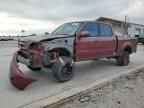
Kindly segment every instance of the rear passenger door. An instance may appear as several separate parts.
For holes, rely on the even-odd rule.
[[[102,23],[99,23],[99,27],[100,33],[99,37],[97,41],[97,48],[99,51],[100,54],[101,52],[100,57],[110,57],[114,55],[116,48],[117,44],[116,46],[117,42],[117,40],[112,31],[112,27],[110,25]]]

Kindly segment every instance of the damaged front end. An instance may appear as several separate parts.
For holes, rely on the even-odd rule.
[[[27,66],[27,67],[36,68],[36,67],[41,68],[43,64],[42,63],[42,58],[41,51],[39,47],[39,43],[29,41],[25,42],[26,41],[20,41],[18,45],[19,49],[18,51],[14,53],[12,60],[10,64],[10,76],[9,74],[11,84],[17,88],[21,90],[23,90],[29,85],[35,81],[36,81],[38,80],[27,75],[23,74],[24,73],[20,70],[18,62],[19,63],[21,63]]]
[[[41,41],[37,42],[33,41],[21,41],[18,43],[19,49],[16,53],[14,53],[12,60],[10,64],[10,76],[9,74],[11,84],[15,87],[21,90],[23,90],[29,85],[35,81],[37,81],[38,80],[27,75],[23,74],[19,67],[19,64],[17,63],[21,63],[25,65],[30,69],[34,71],[35,70],[39,70],[43,68],[52,68],[54,63],[59,63],[63,66],[67,65],[66,64],[62,58],[63,56],[70,57],[68,58],[72,57],[73,47],[73,43],[74,39],[72,38],[67,38],[62,39],[54,39]],[[73,63],[71,59],[69,65],[70,66],[72,66]],[[69,49],[71,50],[68,50]]]
[[[11,84],[15,87],[21,90],[23,90],[29,85],[35,81],[37,81],[37,79],[31,77],[25,74],[20,70],[18,62],[19,63],[21,63],[27,66],[29,69],[34,70],[44,68],[50,68],[52,64],[56,61],[56,53],[50,53],[45,50],[41,48],[38,48],[38,44],[40,45],[40,43],[35,43],[31,43],[28,48],[25,48],[25,45],[24,45],[16,52],[14,54],[10,64],[10,73],[9,75]]]
[[[11,84],[17,88],[21,90],[24,90],[27,86],[31,84],[33,82],[38,80],[34,78],[33,78],[22,73],[22,72],[19,68],[18,62],[17,59],[18,52],[14,53],[14,55],[10,64],[10,76],[9,74]]]

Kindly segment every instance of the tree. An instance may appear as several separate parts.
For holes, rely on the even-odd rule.
[[[34,33],[29,36],[36,36],[36,34]]]
[[[49,35],[49,33],[47,32],[45,32],[45,35]]]
[[[21,30],[21,33],[24,33],[25,31],[26,30]]]

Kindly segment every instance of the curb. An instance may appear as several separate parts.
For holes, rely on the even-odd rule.
[[[78,88],[75,88],[71,90],[67,91],[65,91],[57,95],[45,98],[29,104],[19,107],[22,108],[44,108],[56,106],[62,103],[77,97],[90,92],[94,90],[94,89],[98,89],[113,82],[114,80],[115,82],[118,78],[123,77],[127,75],[139,72],[143,70],[144,70],[144,65],[140,65],[142,66],[138,66],[133,69],[130,69],[126,71],[124,71],[118,74],[105,78],[98,80],[95,82],[91,82],[90,84],[82,86]]]

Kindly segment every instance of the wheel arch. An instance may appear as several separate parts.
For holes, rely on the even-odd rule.
[[[59,48],[54,48],[48,51],[51,52],[58,52],[60,56],[63,56],[72,57],[72,52],[68,49],[64,47],[57,47]]]
[[[129,52],[127,53],[132,54],[132,48],[129,46],[128,46],[124,48],[124,52]]]
[[[132,47],[132,43],[128,42],[127,42],[123,45],[122,50],[122,52],[120,53],[127,52],[130,54],[132,54],[133,51]]]

